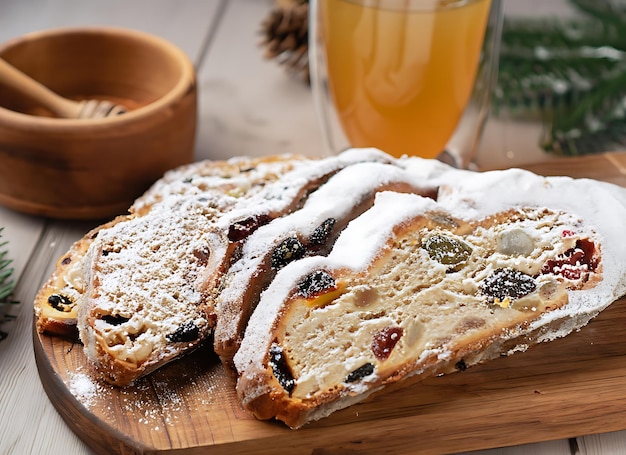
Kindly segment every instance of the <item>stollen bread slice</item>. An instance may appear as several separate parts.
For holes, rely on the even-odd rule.
[[[294,429],[363,400],[391,383],[458,371],[490,358],[523,350],[536,343],[564,336],[586,324],[592,317],[626,292],[626,250],[613,217],[626,220],[625,190],[611,185],[568,179],[547,179],[517,170],[477,175],[433,165],[430,179],[448,187],[437,202],[414,195],[387,192],[378,194],[374,206],[347,226],[327,257],[309,257],[290,263],[278,273],[256,307],[234,360],[238,373],[237,392],[243,406],[260,419],[278,418]]]
[[[129,212],[136,215],[143,215],[160,202],[173,196],[181,197],[191,195],[198,195],[204,192],[219,189],[228,195],[237,198],[250,196],[259,191],[267,184],[275,181],[288,172],[299,166],[304,165],[313,159],[293,154],[282,154],[254,158],[250,157],[234,157],[227,160],[204,160],[180,166],[168,171],[131,205]]]
[[[198,185],[196,178],[184,179],[182,184],[199,186],[197,190],[172,191],[181,178],[172,179],[174,183],[165,182],[166,191],[158,189],[159,196],[145,215],[135,217],[102,232],[89,248],[86,259],[86,292],[78,312],[79,335],[90,363],[101,377],[112,384],[123,386],[179,357],[192,351],[209,339],[216,319],[213,303],[214,288],[211,284],[230,263],[230,256],[236,253],[239,242],[263,224],[299,208],[306,198],[336,172],[351,164],[369,160],[389,160],[388,156],[378,151],[356,153],[348,152],[332,157],[292,162],[289,170],[250,186],[246,178],[243,186],[221,176],[209,176],[210,180],[224,181],[227,191],[215,183]],[[143,213],[141,205],[136,203],[135,210]]]
[[[437,194],[437,188],[429,187],[418,177],[394,163],[366,162],[347,166],[333,176],[307,199],[302,208],[262,226],[245,239],[238,259],[230,266],[219,287],[221,291],[216,300],[216,313],[217,319],[214,336],[214,350],[220,357],[223,364],[230,367],[249,318],[257,304],[260,294],[271,282],[277,271],[292,261],[307,256],[328,254],[336,238],[349,222],[372,206],[376,193],[383,191],[409,192],[435,198]]]
[[[259,158],[236,157],[226,161],[214,161],[206,160],[182,166],[168,172],[131,205],[128,215],[122,215],[91,230],[73,244],[65,254],[59,258],[53,271],[35,297],[34,308],[37,330],[48,335],[59,336],[78,342],[77,311],[83,296],[86,285],[83,260],[89,247],[100,231],[132,218],[145,215],[162,201],[172,196],[183,197],[208,191],[217,194],[221,193],[234,199],[248,196],[292,169],[295,162],[303,162],[305,157],[285,154]]]
[[[73,243],[68,251],[61,257],[57,261],[53,271],[36,295],[34,301],[34,308],[36,328],[39,333],[65,338],[71,341],[78,341],[78,331],[76,327],[77,309],[83,296],[86,285],[83,270],[83,259],[87,250],[100,231],[108,228],[119,222],[126,220],[130,216],[120,216],[111,221],[91,230],[80,239]]]

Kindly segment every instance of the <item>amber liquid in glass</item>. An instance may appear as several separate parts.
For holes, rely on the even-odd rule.
[[[475,79],[490,6],[490,0],[475,0],[462,6],[404,11],[364,6],[357,0],[328,0],[321,3],[330,89],[343,129],[353,147],[377,147],[395,156],[406,154],[430,158],[437,156],[443,149],[453,133],[470,97]]]

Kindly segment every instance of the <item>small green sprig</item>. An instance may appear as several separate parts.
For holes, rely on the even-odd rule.
[[[8,304],[13,304],[18,303],[11,299],[15,286],[15,281],[11,279],[14,269],[11,267],[12,261],[8,256],[8,251],[6,248],[8,241],[2,241],[2,232],[4,228],[0,226],[0,324],[14,317],[5,312],[4,306]],[[6,332],[0,331],[0,341],[7,337]]]

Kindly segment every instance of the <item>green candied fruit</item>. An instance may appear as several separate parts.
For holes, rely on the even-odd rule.
[[[472,252],[472,248],[466,243],[456,239],[442,235],[436,234],[426,240],[422,246],[429,254],[430,258],[437,261],[442,264],[453,266],[464,262],[468,260]]]

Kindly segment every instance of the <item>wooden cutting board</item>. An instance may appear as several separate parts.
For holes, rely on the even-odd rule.
[[[493,361],[456,374],[424,380],[420,383],[385,393],[298,430],[290,430],[279,422],[259,422],[239,407],[235,396],[233,383],[209,349],[202,349],[161,369],[130,387],[119,389],[91,380],[81,346],[34,332],[35,355],[42,383],[51,401],[71,429],[97,453],[249,454],[306,453],[321,455],[360,453],[448,453],[535,442],[626,429],[626,297],[612,305],[582,330],[563,339],[533,347],[529,351]],[[603,179],[626,186],[626,152],[552,162],[528,167],[538,173]]]

